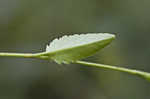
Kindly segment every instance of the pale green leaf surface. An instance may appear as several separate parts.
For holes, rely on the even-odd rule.
[[[90,33],[86,34],[77,34],[68,36],[64,36],[58,39],[53,40],[46,48],[46,52],[42,54],[45,56],[47,56],[51,59],[60,64],[62,63],[66,63],[67,64],[74,61],[80,60],[87,57],[92,55],[98,51],[103,48],[111,42],[115,37],[115,35],[106,33]]]

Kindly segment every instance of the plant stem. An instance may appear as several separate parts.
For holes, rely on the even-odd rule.
[[[48,57],[47,56],[43,56],[39,55],[42,53],[35,53],[37,54],[29,53],[7,53],[3,52],[5,53],[0,53],[0,56],[9,57],[16,57],[29,58],[35,58],[44,59],[48,59]]]
[[[150,73],[137,70],[124,68],[122,67],[118,67],[109,65],[101,64],[93,63],[82,61],[75,61],[74,63],[85,65],[93,67],[97,67],[100,68],[113,70],[117,71],[124,72],[134,75],[141,76],[139,77],[145,78],[145,79],[150,81]],[[0,56],[16,57],[29,58],[33,58],[46,59],[50,59],[49,56],[43,56],[43,53],[38,53],[34,54],[30,53],[0,53]]]
[[[130,74],[139,76],[145,79],[150,81],[150,73],[137,70],[124,68],[122,67],[118,67],[109,65],[101,64],[93,63],[82,61],[76,61],[75,63],[83,65],[91,66],[92,67],[96,67],[100,68],[113,70],[123,72],[129,73]]]
[[[27,58],[31,58],[35,57],[35,55],[30,53],[0,53],[0,56],[4,56],[8,57],[6,56],[11,57],[20,57]]]

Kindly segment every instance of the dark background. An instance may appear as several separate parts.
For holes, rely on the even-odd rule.
[[[116,40],[112,44],[93,56],[86,59],[88,61],[108,64],[126,67],[150,72],[150,8],[150,0],[0,0],[0,51],[3,52],[34,52],[33,53],[45,51],[46,45],[55,38],[66,34],[70,34],[90,32],[103,32],[118,33]],[[150,83],[138,77],[127,74],[109,70],[100,69],[73,64],[67,65],[59,65],[53,62],[45,60],[27,59],[20,58],[0,57],[0,98],[3,99],[150,99]]]

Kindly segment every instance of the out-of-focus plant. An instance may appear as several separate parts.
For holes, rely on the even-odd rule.
[[[92,63],[84,61],[79,61],[91,55],[92,55],[101,49],[108,45],[115,39],[115,35],[114,34],[104,33],[90,33],[86,34],[82,34],[78,35],[78,34],[68,36],[64,36],[60,38],[58,38],[54,40],[46,47],[46,51],[41,53],[34,53],[36,54],[30,53],[0,53],[0,56],[10,56],[17,57],[32,58],[36,58],[48,60],[52,60],[59,64],[63,64],[61,63],[68,64],[73,63],[80,64],[88,66],[101,68],[106,69],[114,70],[117,71],[124,72],[142,77],[143,78],[150,81],[150,73],[137,70],[129,69],[126,68],[109,65]]]

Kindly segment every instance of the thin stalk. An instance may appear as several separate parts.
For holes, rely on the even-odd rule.
[[[19,57],[28,58],[32,58],[33,56],[33,54],[25,53],[0,53],[0,56],[4,56],[8,57],[6,56],[11,57]]]
[[[3,52],[5,53],[0,53],[0,56],[7,57],[15,57],[28,58],[35,58],[46,59],[48,57],[40,56],[39,56],[38,52],[37,54],[27,53],[7,53]]]
[[[113,70],[117,71],[124,72],[134,75],[139,76],[143,78],[145,78],[145,79],[150,81],[150,73],[137,70],[124,68],[122,67],[118,67],[109,65],[101,64],[93,63],[82,61],[75,61],[74,63],[85,65],[89,66],[94,67],[100,68]],[[0,53],[0,56],[15,57],[29,58],[33,58],[46,59],[50,59],[49,56],[43,56],[43,53],[38,53],[34,54],[30,53]]]
[[[75,63],[83,65],[87,65],[88,66],[100,68],[112,70],[123,72],[124,72],[134,75],[139,76],[145,79],[150,81],[150,73],[137,70],[124,68],[122,67],[118,67],[109,65],[101,64],[93,63],[82,61],[76,61]]]

